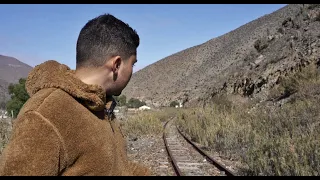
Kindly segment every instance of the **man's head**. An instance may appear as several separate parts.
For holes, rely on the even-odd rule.
[[[76,49],[76,71],[78,71],[82,80],[90,84],[97,84],[106,90],[107,95],[120,95],[122,91],[126,86],[130,79],[132,74],[132,67],[136,61],[137,51],[139,44],[139,37],[135,30],[134,30],[127,24],[109,14],[104,14],[89,21],[81,30],[78,39]]]

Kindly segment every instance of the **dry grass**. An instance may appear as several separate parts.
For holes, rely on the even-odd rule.
[[[10,137],[11,131],[11,124],[10,120],[6,119],[0,119],[0,155],[1,155],[3,150],[5,146],[8,142]]]
[[[286,97],[294,94],[296,95],[292,98],[295,99],[312,99],[320,94],[319,70],[315,64],[311,64],[306,68],[302,69],[301,72],[296,73],[291,76],[281,79],[279,84],[275,88],[270,91],[269,96],[270,99],[274,99],[281,98],[282,96]]]
[[[122,127],[126,135],[132,135],[136,136],[147,135],[158,135],[162,133],[164,122],[168,120],[169,118],[174,117],[177,111],[177,109],[173,108],[164,108],[164,109],[156,111],[144,111],[132,116],[128,119],[122,124]]]
[[[217,103],[213,106],[202,109],[189,109],[180,113],[177,123],[185,131],[196,141],[220,153],[225,156],[240,160],[248,166],[248,169],[242,169],[241,174],[246,175],[274,175],[279,176],[294,175],[301,176],[320,175],[320,143],[319,139],[320,135],[320,108],[319,101],[320,79],[319,73],[315,66],[312,65],[301,72],[289,77],[282,81],[278,88],[279,95],[288,89],[294,94],[289,102],[277,108],[269,106],[261,106],[260,108],[252,109],[249,113],[249,107],[238,105],[230,105],[225,99],[219,101],[225,103]]]

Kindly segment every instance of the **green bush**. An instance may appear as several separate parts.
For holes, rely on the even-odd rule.
[[[21,78],[17,84],[10,84],[8,88],[9,93],[11,96],[11,98],[6,105],[6,108],[9,114],[12,110],[13,112],[13,118],[16,118],[19,113],[20,110],[26,101],[30,98],[25,88],[25,85],[26,79]]]
[[[177,107],[175,106],[180,104],[179,103],[175,101],[173,101],[170,103],[170,107]]]
[[[146,105],[146,103],[141,101],[140,100],[135,98],[132,98],[128,101],[127,106],[130,108],[138,108],[144,105]]]

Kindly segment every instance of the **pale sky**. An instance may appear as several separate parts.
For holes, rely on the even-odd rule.
[[[117,4],[74,4],[70,5],[62,4],[53,4],[55,5],[44,4],[38,5],[34,4],[14,5],[0,4],[0,20],[1,24],[0,33],[0,54],[14,57],[21,61],[34,67],[36,65],[50,59],[54,59],[61,63],[68,65],[70,68],[75,69],[75,55],[76,43],[79,32],[86,22],[95,17],[105,13],[109,13],[127,23],[138,32],[140,39],[140,45],[138,49],[138,62],[133,70],[136,71],[144,67],[170,55],[185,49],[205,42],[211,39],[224,34],[262,16],[273,12],[285,6],[285,4],[181,4]]]

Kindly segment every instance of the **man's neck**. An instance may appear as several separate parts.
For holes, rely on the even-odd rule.
[[[99,77],[96,69],[77,69],[75,72],[75,76],[79,79],[84,83],[90,85],[98,85],[102,87],[103,87],[103,79]],[[103,89],[104,91],[104,88]]]

